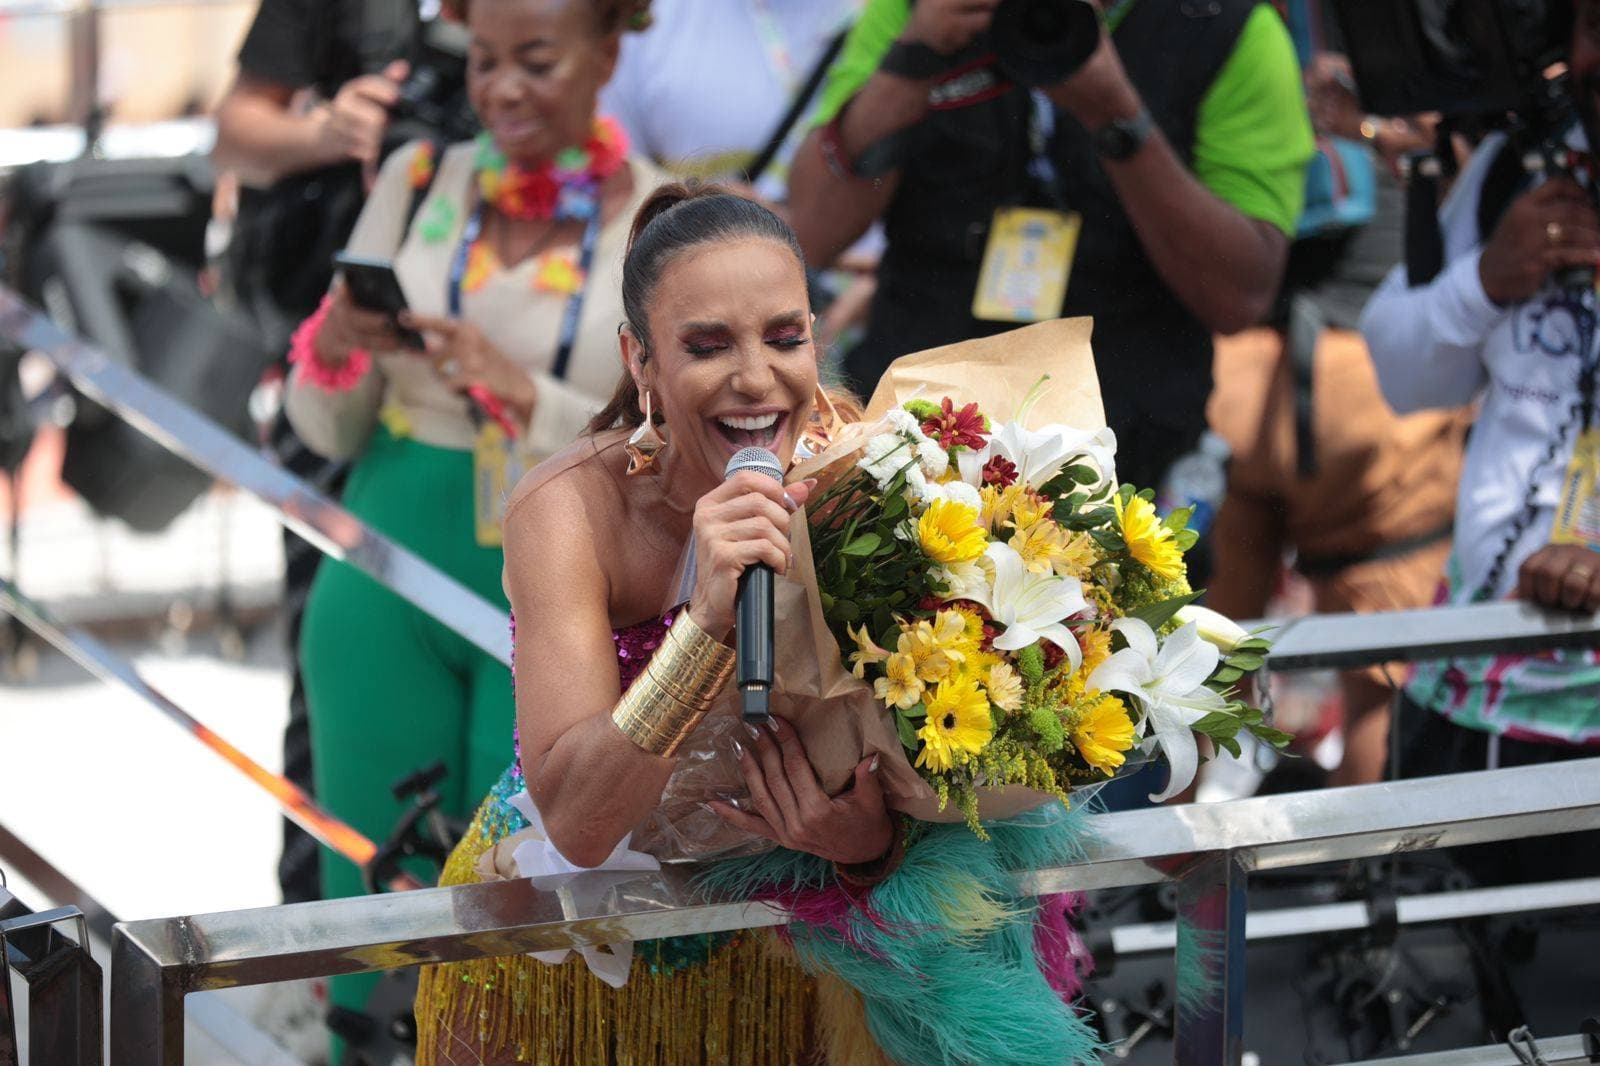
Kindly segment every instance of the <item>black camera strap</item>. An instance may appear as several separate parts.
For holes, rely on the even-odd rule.
[[[788,108],[770,134],[766,142],[743,172],[744,182],[754,185],[771,165],[822,84],[831,65],[840,52],[851,27],[847,24],[832,37],[814,64],[806,79],[799,86]]]

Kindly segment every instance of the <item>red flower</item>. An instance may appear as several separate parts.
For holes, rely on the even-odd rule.
[[[1015,483],[1018,478],[1018,471],[1015,465],[1002,455],[994,455],[982,469],[981,480],[984,485],[991,485],[1002,489],[1009,487]]]
[[[549,167],[530,171],[515,167],[508,167],[502,178],[496,208],[508,216],[522,220],[545,219],[553,216],[561,187],[551,174]]]
[[[976,450],[984,446],[986,439],[984,435],[984,419],[978,412],[977,403],[970,403],[956,412],[950,397],[945,397],[942,402],[940,415],[924,421],[921,427],[924,433],[947,449],[963,446]]]

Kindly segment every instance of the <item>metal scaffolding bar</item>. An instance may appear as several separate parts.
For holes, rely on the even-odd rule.
[[[285,470],[269,462],[228,431],[155,386],[125,364],[75,339],[7,287],[0,285],[0,341],[48,356],[73,385],[161,445],[221,480],[233,484],[268,503],[282,523],[331,557],[355,566],[503,663],[510,664],[509,616],[399,544],[378,533]]]

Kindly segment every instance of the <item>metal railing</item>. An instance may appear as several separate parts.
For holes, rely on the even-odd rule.
[[[74,338],[8,288],[0,284],[0,343],[45,355],[75,387],[166,448],[219,479],[252,494],[270,506],[281,523],[331,557],[355,566],[503,663],[511,662],[508,615],[401,545],[383,536],[288,472],[262,458],[256,451],[208,418],[173,398],[122,362]]]
[[[1203,975],[1204,987],[1181,989],[1175,1044],[1177,1064],[1238,1064],[1242,1048],[1247,873],[1309,864],[1600,828],[1600,759],[1097,816],[1085,861],[1071,866],[1017,872],[1016,887],[1025,894],[1069,892],[1170,881],[1178,887],[1178,923],[1196,934],[1176,937],[1178,973]],[[520,880],[128,923],[118,927],[113,948],[110,1020],[114,1066],[173,1066],[182,1062],[183,998],[194,991],[602,943],[778,925],[787,915],[771,904],[698,893],[690,866],[646,874],[589,873],[575,876],[555,892],[540,892]],[[1221,953],[1186,959],[1207,944],[1221,946]]]

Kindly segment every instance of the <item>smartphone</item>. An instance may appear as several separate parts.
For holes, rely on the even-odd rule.
[[[398,320],[399,313],[408,309],[408,303],[392,264],[388,260],[341,251],[333,256],[334,267],[344,279],[348,291],[354,303],[365,310],[383,313],[388,316],[402,344],[407,347],[420,351],[425,349],[424,339],[419,333],[401,325]]]

